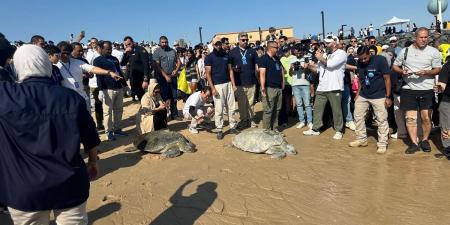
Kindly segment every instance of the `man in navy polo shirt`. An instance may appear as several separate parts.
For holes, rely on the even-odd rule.
[[[254,121],[254,111],[253,104],[255,96],[255,91],[257,80],[256,76],[257,60],[257,55],[256,51],[248,46],[248,33],[240,33],[238,37],[239,39],[239,46],[231,50],[229,54],[230,62],[232,68],[230,71],[230,77],[234,88],[235,86],[235,93],[237,98],[240,120],[238,127],[242,128],[250,126],[252,127],[256,127],[256,123]]]
[[[85,99],[73,90],[59,86],[51,79],[52,65],[46,52],[40,47],[32,45],[24,45],[15,52],[14,61],[19,83],[0,82],[0,146],[0,202],[5,203],[15,224],[49,224],[50,213],[53,209],[57,224],[87,224],[86,202],[89,195],[89,180],[95,179],[98,172],[96,164],[97,152],[95,148],[100,142],[93,119],[87,109]],[[80,141],[88,151],[89,157],[87,167],[80,154]]]
[[[96,58],[93,63],[97,67],[120,74],[123,79],[116,80],[108,76],[97,76],[97,85],[100,92],[100,98],[103,104],[103,113],[105,132],[109,141],[115,140],[115,136],[129,136],[121,130],[120,124],[122,119],[123,109],[123,87],[127,86],[122,74],[120,67],[119,60],[115,57],[111,55],[112,51],[112,43],[109,41],[100,41],[98,45],[101,55]]]
[[[214,100],[215,112],[215,121],[216,129],[218,130],[217,135],[217,139],[223,139],[223,124],[224,106],[228,111],[228,115],[230,127],[230,131],[233,133],[239,133],[236,129],[236,122],[234,118],[235,110],[235,98],[232,85],[230,79],[229,70],[231,69],[231,65],[229,63],[229,58],[227,53],[223,50],[221,41],[214,42],[214,49],[212,53],[208,55],[205,61],[205,67],[206,75],[208,83],[211,88],[212,94]]]
[[[259,73],[261,85],[261,89],[263,108],[264,111],[263,116],[262,127],[265,129],[269,129],[274,130],[278,124],[278,116],[281,109],[282,103],[282,90],[284,87],[284,70],[282,65],[280,61],[276,55],[279,48],[277,43],[274,41],[269,41],[267,47],[267,53],[260,58],[258,63],[259,69]]]
[[[391,94],[391,83],[388,64],[386,60],[383,56],[375,55],[372,56],[369,52],[370,51],[368,46],[362,46],[357,51],[359,62],[357,67],[359,78],[361,82],[360,87],[355,98],[355,108],[354,113],[356,125],[356,129],[355,131],[357,138],[355,141],[349,143],[349,147],[364,147],[368,145],[367,140],[367,133],[365,121],[368,111],[369,106],[372,106],[378,125],[378,145],[377,154],[383,154],[386,152],[388,141],[389,130],[387,109],[392,105]]]

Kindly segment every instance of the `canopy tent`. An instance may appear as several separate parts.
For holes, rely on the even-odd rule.
[[[408,19],[401,19],[394,16],[393,18],[388,21],[384,24],[381,26],[387,26],[398,25],[406,23],[408,23],[411,21]]]

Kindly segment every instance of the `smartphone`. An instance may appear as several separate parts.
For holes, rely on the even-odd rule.
[[[85,36],[85,31],[83,29],[81,32],[82,37],[83,36]]]

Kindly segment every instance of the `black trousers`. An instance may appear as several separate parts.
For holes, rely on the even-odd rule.
[[[131,89],[131,95],[134,100],[134,96],[137,96],[139,101],[141,100],[143,95],[144,95],[145,91],[142,87],[143,79],[143,74],[141,73],[131,73],[129,77]]]

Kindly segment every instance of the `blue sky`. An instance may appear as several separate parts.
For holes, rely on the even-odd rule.
[[[55,41],[68,40],[71,33],[76,35],[83,29],[86,33],[86,38],[95,37],[106,40],[119,41],[126,35],[132,36],[136,41],[145,40],[156,41],[160,35],[166,35],[172,43],[177,38],[184,38],[195,44],[199,42],[198,26],[203,26],[203,39],[205,43],[216,33],[251,30],[273,26],[277,27],[294,26],[295,36],[300,38],[310,33],[319,33],[321,29],[320,10],[325,11],[326,32],[336,32],[342,23],[352,26],[357,30],[372,23],[376,28],[393,16],[401,18],[409,18],[419,26],[429,26],[434,19],[426,10],[426,6],[429,0],[375,0],[363,1],[353,0],[303,1],[287,0],[283,1],[265,0],[254,1],[250,0],[237,0],[219,1],[195,0],[185,1],[181,0],[145,1],[121,0],[80,0],[76,1],[54,0],[11,0],[2,2],[2,11],[0,18],[4,23],[0,29],[10,41],[17,40],[29,41],[30,37],[35,34],[43,35],[46,39]],[[444,15],[444,19],[450,19],[447,11]]]

